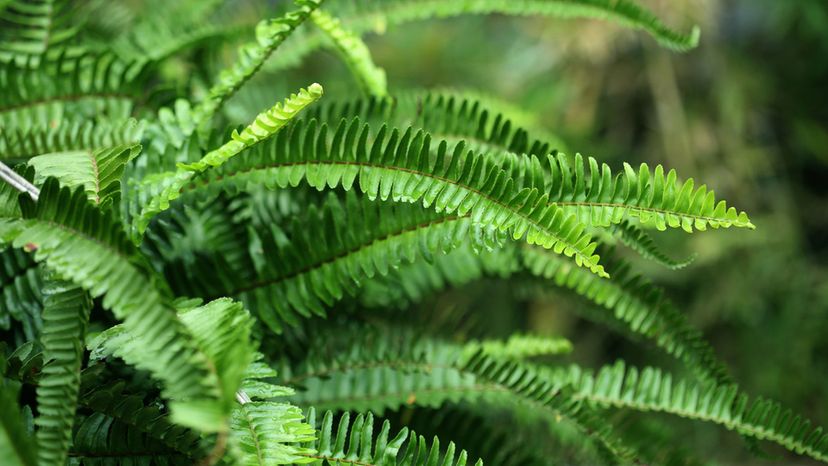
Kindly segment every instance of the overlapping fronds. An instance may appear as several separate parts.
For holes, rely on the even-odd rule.
[[[297,445],[298,444],[312,441],[315,437],[315,429],[304,421],[304,415],[300,409],[287,403],[253,401],[242,404],[233,411],[229,441],[231,449],[238,459],[238,464],[249,466],[262,466],[309,463],[315,454],[315,450]]]
[[[341,25],[339,20],[323,10],[317,9],[311,14],[311,18],[315,25],[329,37],[336,49],[340,54],[365,93],[369,95],[384,97],[387,93],[387,83],[385,71],[374,64],[369,49],[360,37],[349,31]]]
[[[608,280],[599,280],[540,248],[523,248],[522,253],[523,263],[532,274],[553,281],[556,285],[570,289],[600,306],[612,311],[614,318],[634,333],[645,336],[667,352],[681,359],[694,371],[701,376],[723,382],[731,381],[727,370],[698,329],[691,326],[685,315],[678,310],[661,289],[651,284],[648,280],[632,271],[628,263],[618,260],[607,262],[613,276]],[[603,257],[612,257],[607,253]]]
[[[83,25],[83,17],[79,15],[72,1],[64,0],[9,0],[0,3],[0,63],[13,63],[17,66],[29,66],[36,65],[45,59],[48,51],[58,49],[66,50]]]
[[[199,161],[189,164],[180,164],[179,169],[164,180],[160,193],[152,197],[135,221],[137,233],[142,234],[146,229],[151,219],[158,213],[168,208],[170,202],[178,197],[183,187],[195,176],[211,168],[221,166],[243,151],[269,138],[278,132],[303,109],[317,100],[322,96],[323,90],[319,84],[314,83],[306,89],[301,89],[298,94],[293,94],[283,102],[278,103],[270,109],[259,114],[252,123],[243,129],[241,133],[234,131],[231,139],[220,147],[207,153]]]
[[[574,216],[565,214],[534,188],[517,189],[509,174],[479,154],[464,151],[464,145],[458,144],[452,153],[444,142],[439,145],[435,158],[431,157],[431,136],[423,132],[388,130],[384,125],[376,134],[356,119],[341,122],[329,140],[327,125],[317,126],[315,119],[308,123],[298,122],[287,131],[280,132],[270,143],[258,145],[223,164],[196,177],[184,188],[184,192],[215,192],[224,190],[237,191],[252,183],[279,188],[298,185],[303,179],[317,189],[340,186],[349,191],[355,184],[369,198],[422,204],[445,214],[470,215],[473,222],[508,232],[516,239],[523,238],[531,244],[537,244],[574,258],[576,263],[599,275],[606,275],[593,252],[597,246]]]
[[[241,305],[227,298],[222,298],[200,306],[183,308],[178,311],[178,317],[192,336],[193,343],[207,360],[212,374],[211,379],[219,391],[218,402],[200,401],[179,406],[177,411],[173,411],[173,421],[206,431],[220,431],[227,428],[225,424],[234,406],[236,393],[254,356],[254,348],[250,338],[252,321]],[[143,338],[123,326],[116,326],[109,329],[98,336],[92,344],[94,358],[102,358],[112,355],[120,357],[129,363],[156,373],[165,371],[166,367],[153,360],[146,360]]]
[[[65,118],[112,122],[124,121],[131,113],[135,96],[139,95],[137,85],[140,81],[140,64],[120,62],[113,54],[101,53],[97,54],[86,54],[70,58],[62,55],[54,60],[43,63],[32,69],[21,69],[11,66],[0,67],[0,121],[5,131],[19,130],[25,132],[33,128],[57,128]]]
[[[31,127],[25,130],[17,129],[11,129],[0,132],[0,159],[6,160],[13,159],[27,159],[38,155],[85,150],[91,151],[119,145],[140,142],[144,126],[132,118],[122,123],[97,122],[89,120],[67,118],[62,120],[56,118],[54,126],[39,126]]]
[[[324,409],[365,410],[381,413],[386,410],[412,405],[438,407],[447,402],[465,401],[472,404],[489,403],[521,411],[525,403],[529,403],[535,416],[558,420],[562,416],[596,439],[606,457],[619,459],[628,458],[630,453],[611,432],[611,426],[602,422],[577,400],[545,381],[523,384],[523,372],[514,377],[500,374],[507,363],[495,370],[492,365],[498,360],[476,351],[477,345],[466,347],[418,337],[411,333],[382,329],[382,335],[365,328],[354,328],[351,332],[339,327],[335,333],[328,332],[316,338],[325,338],[328,353],[312,354],[292,371],[290,365],[282,368],[280,382],[301,387],[294,399],[298,404]],[[348,352],[338,350],[337,341],[350,343]],[[510,371],[524,371],[523,366],[508,365]],[[322,347],[314,343],[311,348]]]
[[[82,186],[90,201],[104,209],[113,204],[118,205],[120,198],[121,180],[124,170],[124,166],[140,152],[141,146],[133,144],[124,144],[91,151],[75,151],[42,155],[31,158],[28,163],[36,169],[35,181],[39,184],[49,177],[55,177],[64,186],[72,188]]]
[[[614,365],[604,367],[596,373],[573,366],[567,369],[545,371],[545,377],[551,381],[573,387],[577,397],[595,405],[670,413],[683,417],[716,423],[747,436],[774,442],[800,454],[805,454],[821,461],[828,461],[828,433],[808,420],[783,407],[775,401],[759,398],[752,400],[734,384],[701,384],[684,380],[675,380],[670,374],[654,368],[635,369],[620,361]]]
[[[334,422],[333,415],[329,410],[322,418],[319,428],[319,437],[308,445],[317,452],[305,456],[312,460],[312,464],[319,466],[325,465],[334,466],[342,464],[380,465],[387,466],[467,466],[469,460],[466,451],[457,451],[454,443],[449,443],[445,451],[441,451],[439,439],[434,438],[430,444],[425,438],[404,428],[392,437],[390,423],[386,419],[375,439],[373,417],[371,413],[357,415],[352,424],[350,420],[350,414],[346,413],[341,416],[335,433],[333,428]],[[311,410],[308,416],[310,425],[316,426],[316,410]],[[474,466],[483,466],[482,460],[477,460]]]
[[[256,42],[246,44],[239,49],[238,57],[231,67],[221,72],[218,82],[210,89],[207,96],[194,110],[195,117],[198,127],[202,130],[206,130],[213,116],[225,100],[235,93],[244,83],[257,72],[264,62],[281,43],[319,7],[323,0],[295,0],[296,9],[291,11],[280,17],[260,22],[256,28]]]
[[[157,284],[157,278],[142,266],[134,248],[110,213],[103,214],[89,203],[83,187],[74,191],[60,187],[56,179],[50,178],[43,185],[38,203],[34,204],[27,198],[22,198],[23,220],[3,219],[4,240],[34,253],[35,260],[42,262],[62,277],[81,285],[94,297],[103,296],[103,305],[124,321],[129,332],[141,341],[140,348],[146,362],[151,363],[155,376],[164,382],[166,392],[176,398],[176,403],[215,400],[218,396],[214,375],[207,365],[206,357],[198,350]]]
[[[364,98],[346,101],[334,101],[314,107],[309,113],[321,121],[333,124],[344,118],[358,117],[371,124],[380,125],[384,123],[400,127],[412,126],[423,129],[436,139],[445,140],[453,145],[465,140],[468,147],[478,152],[492,154],[495,160],[501,161],[504,152],[532,155],[545,156],[554,149],[559,149],[559,141],[514,123],[509,115],[488,105],[475,97],[455,92],[409,91],[387,98]]]
[[[62,464],[66,462],[70,444],[80,384],[80,374],[83,352],[82,342],[85,338],[91,303],[87,293],[75,284],[59,280],[55,277],[49,277],[44,287],[43,330],[40,338],[44,349],[44,357],[47,361],[37,387],[37,398],[39,415],[36,420],[38,448],[38,460],[40,464]]]
[[[467,241],[482,246],[496,241],[490,232],[473,227],[468,217],[444,216],[406,204],[385,204],[372,202],[352,194],[342,202],[332,195],[319,209],[312,203],[307,210],[281,231],[268,226],[258,231],[254,241],[260,251],[247,262],[255,263],[255,275],[251,276],[249,270],[229,270],[223,288],[211,284],[210,289],[200,286],[198,276],[186,290],[198,295],[211,294],[238,296],[274,331],[280,331],[283,323],[296,324],[298,318],[325,314],[325,309],[347,295],[354,295],[361,286],[376,275],[385,275],[398,266],[422,257],[429,261],[434,255],[444,254]],[[267,260],[256,259],[261,253]]]

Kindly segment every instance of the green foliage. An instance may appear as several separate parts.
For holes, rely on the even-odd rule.
[[[618,163],[618,174],[592,157],[563,155],[563,144],[525,104],[508,104],[482,92],[389,88],[385,71],[374,63],[367,42],[385,65],[393,59],[369,33],[416,20],[494,13],[524,17],[598,19],[645,31],[666,48],[685,51],[698,45],[698,28],[680,34],[631,0],[328,0],[295,0],[291,6],[212,1],[89,2],[82,5],[58,0],[0,0],[0,158],[17,166],[1,167],[0,211],[0,455],[9,463],[95,465],[264,464],[464,466],[478,453],[491,464],[660,464],[664,458],[691,456],[668,448],[675,425],[645,414],[652,411],[723,426],[757,442],[764,439],[794,453],[828,462],[828,435],[778,403],[750,397],[682,307],[610,246],[620,242],[646,260],[674,269],[691,268],[650,237],[651,232],[755,227],[746,214],[661,165]],[[558,315],[570,307],[568,295],[579,298],[576,313],[654,345],[675,358],[655,360],[676,368],[639,370],[620,362],[594,372],[567,362],[602,342],[585,338],[594,328]],[[324,58],[298,75],[271,72],[325,43],[335,49],[359,85],[328,70]],[[275,96],[312,75],[334,98],[314,106],[324,92],[316,82],[274,105]],[[518,69],[538,57],[512,50],[499,58]],[[257,115],[244,127],[233,115]],[[630,355],[636,361],[650,357],[647,351]],[[725,244],[725,258],[737,249]]]

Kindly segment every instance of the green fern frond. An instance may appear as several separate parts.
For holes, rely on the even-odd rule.
[[[549,380],[573,387],[577,397],[596,405],[647,411],[664,412],[683,417],[716,423],[744,435],[774,442],[792,451],[810,456],[821,461],[828,461],[828,434],[820,427],[813,426],[812,422],[784,408],[777,402],[760,398],[751,399],[732,384],[701,384],[683,380],[675,380],[670,374],[654,368],[639,370],[620,361],[615,364],[601,369],[596,373],[572,365],[569,369],[546,372]]]
[[[298,122],[288,131],[281,132],[270,143],[257,146],[240,154],[219,167],[202,173],[182,189],[184,193],[195,192],[208,193],[226,190],[237,191],[252,183],[274,188],[296,186],[303,180],[319,190],[340,186],[349,191],[358,181],[358,188],[370,198],[423,204],[445,214],[470,215],[473,222],[509,233],[516,239],[523,238],[531,244],[537,244],[574,258],[576,263],[601,276],[606,275],[594,252],[597,246],[573,216],[565,214],[535,189],[517,189],[507,172],[492,164],[485,157],[470,151],[466,153],[461,143],[450,153],[445,142],[439,145],[435,157],[431,158],[431,136],[422,132],[389,130],[384,126],[375,134],[358,120],[340,122],[330,141],[327,132],[327,125],[317,126],[314,119],[310,123]]]
[[[239,296],[273,331],[280,332],[284,322],[295,326],[298,316],[325,315],[325,309],[349,294],[354,295],[361,285],[377,275],[385,275],[399,265],[423,257],[427,260],[469,241],[480,245],[497,240],[488,238],[487,232],[473,227],[468,217],[444,216],[405,204],[391,205],[371,202],[350,193],[342,203],[333,195],[318,209],[313,204],[281,232],[267,226],[259,231],[254,241],[259,251],[246,262],[256,263],[256,273],[251,278],[245,270],[228,271],[229,284],[219,287],[189,289],[197,294]],[[269,259],[265,261],[256,258],[261,254]],[[203,281],[196,275],[194,284]]]
[[[5,462],[12,466],[37,466],[37,460],[35,443],[26,428],[21,415],[18,403],[18,390],[4,384],[0,384],[0,454]]]
[[[234,131],[231,139],[220,147],[204,155],[199,161],[189,164],[180,164],[178,170],[163,181],[163,187],[160,193],[151,198],[140,214],[135,220],[135,227],[138,235],[143,234],[152,218],[158,213],[169,208],[169,203],[180,195],[180,191],[188,184],[193,177],[211,168],[221,166],[243,151],[269,138],[278,132],[303,109],[317,100],[322,96],[323,90],[319,84],[314,83],[306,89],[301,89],[298,94],[293,94],[283,102],[278,103],[268,110],[259,114],[250,125],[244,128],[241,133]]]
[[[242,404],[233,410],[229,441],[231,450],[237,458],[239,464],[247,466],[262,466],[309,463],[315,450],[296,445],[311,441],[315,438],[315,429],[304,421],[304,415],[300,409],[287,403],[265,402],[254,401]]]
[[[345,413],[341,417],[335,433],[333,429],[333,415],[329,410],[324,416],[319,427],[319,438],[308,444],[316,453],[304,455],[316,466],[328,465],[332,466],[347,465],[390,466],[465,466],[468,460],[467,453],[463,451],[456,452],[456,447],[450,442],[445,451],[441,451],[439,440],[435,437],[430,446],[424,437],[418,436],[406,428],[402,429],[392,438],[390,422],[384,421],[379,434],[374,438],[374,419],[371,413],[357,415],[352,424],[350,420],[350,413]],[[308,415],[309,423],[314,427],[316,422],[316,411],[312,408]],[[483,466],[482,460],[478,460],[474,466]]]
[[[140,64],[120,62],[112,53],[87,54],[72,58],[61,56],[53,61],[45,62],[32,69],[21,69],[11,66],[0,67],[0,122],[6,131],[18,130],[25,132],[33,128],[56,128],[66,118],[100,121],[125,121],[130,115],[136,95],[142,95],[144,91],[137,86],[140,81]]]
[[[731,378],[726,368],[699,330],[690,325],[687,319],[664,294],[662,290],[656,287],[643,277],[632,272],[629,263],[618,260],[608,262],[612,276],[609,280],[599,280],[542,249],[534,247],[521,249],[524,266],[532,274],[554,282],[558,286],[570,289],[579,295],[612,312],[613,318],[635,334],[643,335],[672,355],[682,360],[701,377],[722,382],[730,382]],[[544,283],[540,283],[541,288],[548,288]]]
[[[235,397],[249,364],[253,361],[254,351],[250,336],[253,321],[239,303],[224,298],[199,306],[178,310],[178,317],[189,333],[200,354],[206,358],[211,371],[211,380],[219,390],[218,400],[174,400],[173,421],[185,425],[207,431],[220,431],[226,428],[224,424],[235,404]],[[145,338],[130,331],[124,326],[115,326],[100,334],[91,344],[94,359],[114,355],[131,364],[157,374],[166,371],[167,361],[146,360]]]
[[[83,25],[83,19],[71,1],[63,0],[10,0],[0,4],[0,63],[12,63],[16,66],[30,66],[39,64],[51,50],[66,48],[81,29]]]
[[[143,267],[126,235],[109,213],[103,214],[88,202],[86,194],[82,188],[73,192],[66,188],[61,189],[56,179],[50,178],[43,185],[38,203],[34,205],[28,198],[23,198],[23,220],[3,219],[5,240],[34,253],[35,260],[45,263],[48,268],[82,286],[94,297],[103,296],[103,305],[124,321],[129,332],[141,340],[141,351],[157,370],[154,375],[165,382],[166,393],[174,397],[178,403],[216,399],[218,395],[214,375],[208,366],[205,356],[198,351],[181,322],[177,319],[164,294],[156,285],[157,279]]]
[[[381,97],[387,95],[387,83],[385,71],[374,64],[369,49],[360,37],[347,30],[341,25],[339,20],[323,10],[317,9],[310,16],[315,25],[329,37],[366,94]]]
[[[209,91],[207,96],[194,110],[195,119],[200,132],[205,132],[213,116],[227,98],[233,95],[244,83],[257,72],[264,62],[281,43],[319,7],[323,0],[295,0],[296,9],[278,18],[260,22],[256,28],[256,42],[246,44],[239,49],[239,55],[232,67],[221,72],[219,80]]]
[[[530,335],[513,334],[506,341],[498,340],[486,340],[478,342],[474,341],[466,344],[464,350],[468,353],[472,354],[480,352],[490,356],[499,358],[520,360],[538,356],[566,354],[572,351],[572,344],[568,339],[557,337],[545,337]]]
[[[590,18],[613,21],[630,28],[643,30],[652,36],[658,43],[667,48],[678,51],[686,51],[697,46],[700,33],[698,27],[694,27],[688,35],[678,32],[666,26],[652,13],[630,0],[472,0],[461,2],[445,2],[429,0],[350,0],[342,4],[334,13],[343,18],[349,26],[358,30],[369,30],[380,25],[398,24],[431,18],[444,18],[467,14],[485,14],[496,13],[523,16],[541,16],[561,18]]]
[[[658,263],[673,270],[679,270],[691,264],[696,259],[694,254],[683,260],[677,260],[672,258],[658,247],[650,236],[642,229],[626,220],[612,227],[612,232],[622,243],[636,252],[644,258]]]
[[[127,464],[135,466],[151,466],[155,465],[176,466],[185,466],[192,465],[192,459],[181,453],[170,448],[162,442],[126,423],[100,413],[93,413],[80,422],[74,436],[73,447],[71,454],[72,464],[76,466],[103,466],[115,464]]]
[[[141,146],[133,144],[126,144],[92,151],[75,151],[42,155],[31,158],[28,163],[36,169],[35,183],[40,184],[50,177],[56,177],[63,186],[73,188],[82,185],[89,201],[106,210],[111,204],[118,205],[120,200],[121,180],[125,165],[139,154]]]
[[[38,455],[39,464],[45,465],[65,463],[70,445],[80,382],[80,374],[83,352],[82,341],[84,341],[91,307],[91,302],[86,292],[76,285],[50,277],[44,287],[43,330],[41,336],[44,352],[44,357],[47,361],[37,386],[38,416],[35,421],[37,427]]]
[[[122,123],[95,122],[91,120],[71,119],[57,119],[57,127],[31,127],[25,130],[16,129],[0,132],[0,159],[4,160],[15,159],[27,159],[38,155],[83,150],[91,151],[130,143],[134,144],[140,141],[143,131],[143,125],[132,119]]]
[[[624,163],[624,172],[613,176],[609,167],[605,163],[599,168],[597,161],[590,157],[585,165],[583,158],[577,153],[573,163],[562,153],[540,161],[552,175],[546,187],[550,201],[565,211],[576,215],[580,221],[598,227],[604,227],[619,223],[629,216],[635,217],[644,225],[651,225],[662,231],[671,226],[691,232],[695,229],[739,227],[754,228],[746,213],[737,211],[721,200],[717,202],[713,191],[708,191],[705,185],[695,188],[693,180],[689,179],[682,184],[678,183],[676,172],[671,169],[665,176],[663,167],[658,164],[652,172],[646,163],[641,164],[637,172],[628,164]]]

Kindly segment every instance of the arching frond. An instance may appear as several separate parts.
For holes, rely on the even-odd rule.
[[[328,36],[336,49],[341,55],[354,76],[366,94],[382,97],[387,94],[387,84],[385,71],[375,65],[367,46],[360,37],[343,28],[339,20],[323,10],[317,9],[311,14],[311,18],[316,26]]]
[[[333,429],[333,415],[329,410],[323,417],[319,427],[319,438],[309,444],[316,452],[305,456],[313,460],[312,464],[320,466],[325,465],[334,466],[342,464],[405,466],[434,466],[438,464],[445,466],[466,466],[468,459],[466,451],[457,451],[453,443],[449,443],[445,451],[441,451],[439,439],[434,438],[430,445],[425,438],[404,428],[391,438],[390,423],[386,420],[375,439],[374,437],[374,422],[372,413],[359,414],[351,424],[349,413],[342,414],[335,433]],[[310,424],[316,426],[316,412],[312,409],[308,416]],[[483,466],[482,460],[477,460],[474,466]]]
[[[43,329],[41,338],[47,363],[44,368],[37,387],[38,416],[34,422],[37,426],[38,460],[40,464],[65,464],[70,446],[80,383],[80,374],[83,352],[82,343],[85,339],[91,306],[91,302],[86,292],[74,284],[50,277],[44,287]]]
[[[45,62],[32,69],[21,69],[11,66],[0,67],[0,121],[5,131],[29,131],[33,128],[56,128],[66,118],[114,122],[125,121],[130,115],[135,97],[138,93],[137,83],[139,82],[140,64],[120,62],[110,53],[87,54],[72,58],[61,56],[53,61]]]
[[[34,206],[29,198],[22,198],[23,219],[3,218],[4,240],[34,253],[35,260],[41,262],[64,278],[81,285],[94,297],[103,296],[103,305],[124,321],[129,332],[141,340],[141,350],[158,370],[153,374],[165,383],[166,393],[174,396],[178,404],[217,399],[218,394],[213,375],[204,355],[199,352],[182,324],[176,317],[163,291],[158,288],[156,278],[144,268],[122,229],[113,219],[111,213],[103,214],[89,203],[83,188],[73,191],[61,187],[53,177],[44,182],[38,203]]]
[[[657,165],[652,172],[647,164],[641,164],[637,172],[628,164],[624,163],[624,172],[613,176],[609,167],[605,163],[599,168],[597,160],[589,157],[586,164],[580,155],[576,155],[573,163],[562,153],[542,161],[551,175],[546,186],[550,201],[565,211],[575,214],[580,221],[598,227],[619,223],[629,216],[636,217],[643,225],[651,225],[662,231],[671,226],[691,232],[695,229],[739,227],[754,228],[746,213],[738,211],[721,200],[717,202],[713,190],[709,191],[705,185],[695,189],[693,180],[689,179],[682,184],[678,183],[676,171],[671,170],[665,175],[663,166]]]
[[[293,94],[283,102],[278,103],[270,109],[259,114],[241,133],[234,131],[231,140],[214,150],[209,152],[198,161],[190,164],[180,164],[177,171],[164,179],[160,193],[152,197],[135,221],[138,235],[143,234],[153,216],[169,207],[169,203],[180,195],[180,191],[188,184],[193,177],[211,168],[220,166],[241,152],[269,138],[278,132],[303,109],[317,100],[322,96],[323,90],[319,84],[314,83],[306,89],[301,89],[298,94]]]
[[[19,249],[8,248],[0,252],[0,329],[8,330],[13,320],[23,325],[23,333],[28,341],[36,339],[40,331],[42,323],[41,313],[43,304],[42,289],[43,282],[39,268],[29,255]]]
[[[179,309],[178,317],[193,337],[194,344],[205,357],[212,372],[210,381],[215,384],[219,392],[218,402],[210,403],[203,401],[179,406],[172,416],[174,422],[207,431],[221,431],[226,428],[225,423],[235,404],[236,393],[254,356],[254,349],[250,337],[252,321],[241,305],[227,298],[223,298],[200,306]],[[145,356],[144,339],[124,326],[115,326],[98,335],[92,343],[93,357],[102,358],[113,355],[121,358],[133,365],[159,374],[167,369],[156,360],[147,360]]]
[[[315,453],[313,449],[297,446],[297,444],[312,441],[315,436],[315,429],[304,421],[304,415],[300,409],[287,403],[253,401],[238,406],[233,412],[229,442],[231,450],[235,455],[241,465],[262,466],[308,463]]]
[[[123,123],[96,122],[91,120],[71,119],[58,120],[55,127],[43,127],[39,126],[31,127],[25,130],[16,129],[0,132],[0,159],[5,160],[27,159],[39,155],[84,150],[93,151],[123,144],[135,144],[140,141],[144,126],[132,118]]]
[[[681,269],[691,264],[696,257],[692,255],[684,260],[679,260],[672,258],[658,247],[650,236],[645,231],[629,221],[626,220],[613,227],[613,232],[623,244],[640,254],[643,258],[657,262],[664,266],[674,270]]]
[[[256,28],[256,42],[246,44],[239,49],[239,55],[232,67],[221,72],[218,82],[210,89],[207,96],[194,110],[196,123],[201,132],[205,132],[213,116],[225,100],[235,93],[244,83],[257,72],[264,62],[281,43],[318,8],[323,0],[294,0],[297,8],[278,18],[260,22]]]
[[[568,339],[557,337],[545,337],[530,335],[513,334],[506,341],[498,340],[485,340],[478,342],[472,342],[466,345],[466,351],[472,353],[480,352],[498,358],[520,360],[537,356],[565,354],[572,351],[572,344]]]
[[[577,397],[593,404],[645,411],[665,412],[692,419],[704,420],[718,424],[747,436],[777,443],[792,451],[810,456],[821,461],[828,461],[828,436],[821,427],[814,427],[812,422],[782,407],[779,403],[761,398],[751,399],[734,385],[700,384],[683,380],[676,380],[669,374],[653,368],[635,369],[620,361],[614,365],[604,367],[596,373],[572,365],[569,369],[546,372],[546,376],[552,381],[573,387]]]
[[[663,46],[678,51],[685,51],[693,48],[698,44],[699,30],[695,26],[689,34],[680,33],[666,26],[652,13],[631,0],[525,0],[506,1],[502,0],[472,0],[461,2],[444,2],[427,0],[348,0],[338,4],[334,13],[343,18],[349,26],[359,30],[368,30],[374,28],[376,24],[393,25],[431,18],[442,18],[468,14],[483,14],[496,13],[523,16],[541,16],[563,18],[592,18],[614,21],[624,26],[645,31]]]
[[[516,239],[523,238],[531,244],[537,244],[574,258],[576,263],[599,275],[606,275],[595,254],[596,245],[584,231],[584,226],[547,201],[536,189],[517,189],[514,182],[505,171],[487,161],[485,157],[471,152],[465,153],[462,143],[450,154],[444,141],[439,145],[435,158],[431,158],[431,137],[423,132],[388,130],[383,126],[376,134],[358,120],[342,121],[329,140],[326,124],[318,127],[313,119],[310,123],[299,122],[269,142],[242,153],[220,166],[202,173],[183,188],[183,192],[216,192],[241,189],[251,183],[280,188],[297,185],[304,180],[317,189],[340,186],[349,191],[356,181],[358,188],[370,198],[423,204],[447,214],[470,215],[473,222],[508,232]]]
[[[723,382],[731,381],[728,371],[699,330],[690,325],[685,315],[678,310],[661,289],[656,287],[643,277],[632,272],[629,264],[622,261],[611,261],[607,264],[613,276],[608,280],[599,280],[540,248],[525,248],[521,251],[525,267],[534,275],[553,281],[557,285],[569,289],[612,312],[615,320],[620,322],[633,333],[643,335],[674,356],[682,359],[691,369],[702,377]]]
[[[89,200],[103,209],[107,208],[111,205],[118,205],[120,200],[121,180],[125,165],[140,153],[141,146],[133,144],[125,144],[91,151],[76,151],[42,155],[30,159],[28,163],[36,169],[35,181],[39,184],[49,177],[56,177],[62,185],[72,188],[82,186]]]

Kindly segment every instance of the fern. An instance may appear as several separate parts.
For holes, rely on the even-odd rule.
[[[0,62],[11,63],[24,66],[41,62],[50,50],[59,47],[66,47],[83,25],[77,14],[73,14],[71,2],[64,0],[41,0],[35,1],[11,0],[0,5],[0,22],[3,26],[0,35]]]
[[[0,385],[0,422],[0,452],[8,463],[15,466],[33,466],[37,464],[35,446],[26,429],[18,407],[17,398],[17,391],[8,386]]]
[[[43,313],[44,325],[41,338],[44,348],[44,356],[49,363],[45,366],[38,384],[37,396],[40,414],[37,419],[38,460],[40,464],[62,464],[66,462],[71,436],[80,383],[82,348],[79,342],[84,340],[91,304],[85,292],[77,286],[51,278],[44,288],[45,299]]]
[[[329,36],[336,48],[340,53],[363,89],[367,94],[382,97],[387,95],[387,85],[385,72],[373,63],[370,52],[365,44],[360,38],[349,31],[343,29],[338,20],[323,10],[317,9],[311,14],[311,18],[317,27]]]
[[[828,453],[828,436],[821,427],[812,428],[812,423],[784,408],[776,402],[759,398],[752,400],[734,385],[703,385],[682,380],[676,382],[670,374],[648,367],[640,371],[633,367],[629,368],[621,361],[613,365],[605,367],[593,374],[576,366],[554,373],[551,379],[574,387],[579,397],[594,404],[647,411],[661,411],[692,419],[699,419],[719,424],[745,435],[775,442],[791,450],[806,454],[821,461],[826,461]]]
[[[390,423],[386,420],[375,439],[373,432],[373,416],[369,413],[365,415],[361,414],[356,417],[353,423],[350,422],[350,414],[346,413],[340,419],[336,432],[333,432],[333,416],[331,412],[326,412],[320,424],[320,438],[310,444],[318,453],[305,455],[316,465],[332,465],[353,464],[377,466],[382,465],[433,466],[439,464],[447,466],[466,466],[468,459],[466,451],[457,451],[453,443],[449,443],[445,452],[440,451],[440,441],[436,438],[429,444],[426,439],[404,428],[395,436],[391,437]],[[311,425],[315,425],[316,411],[312,409],[308,415]],[[483,462],[479,459],[474,465],[482,466]]]

